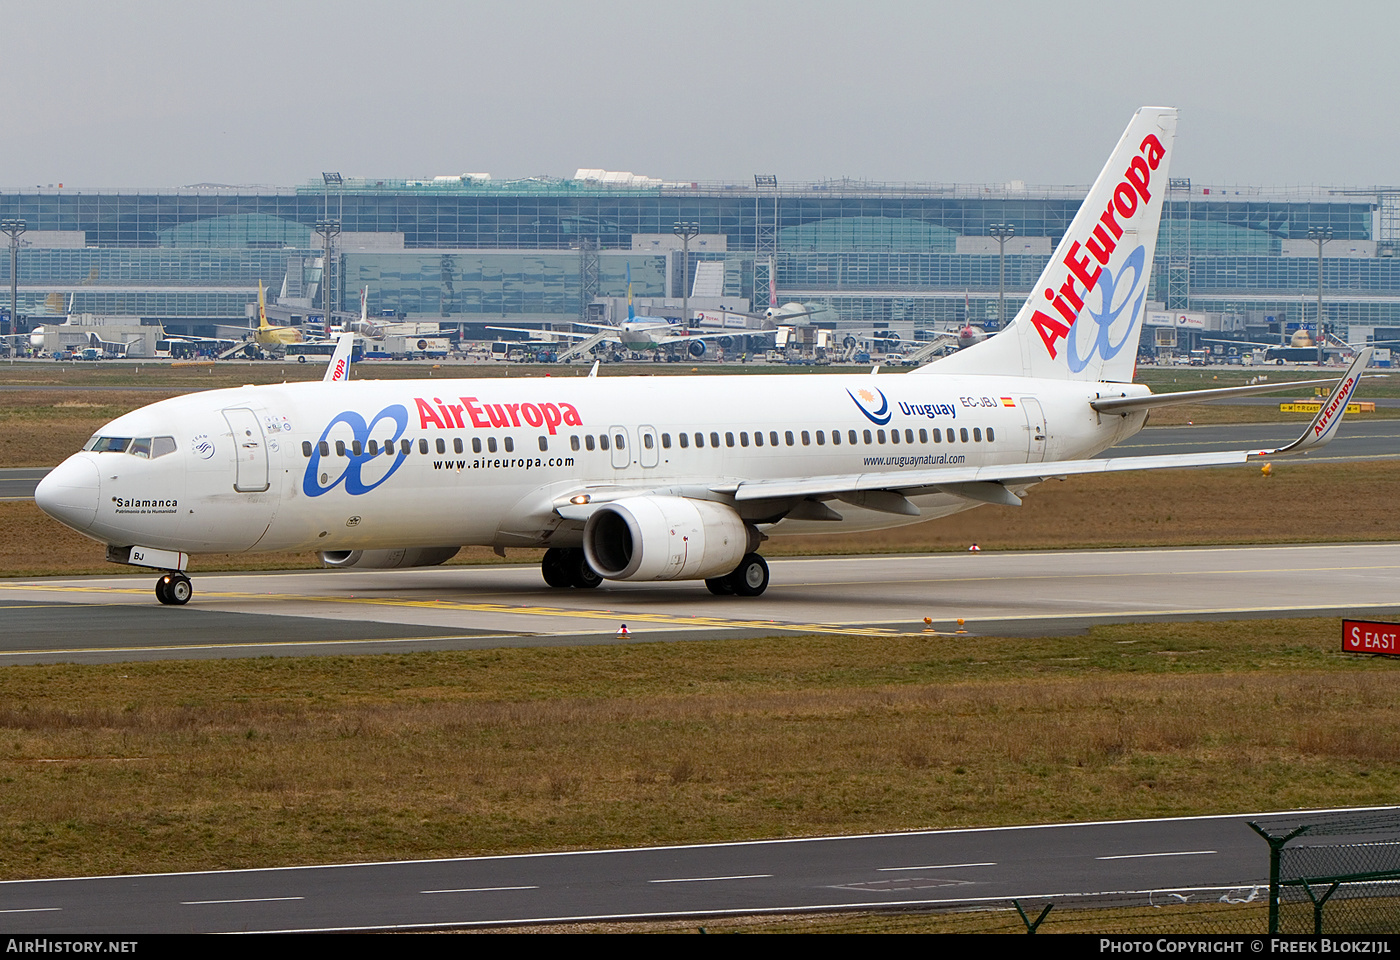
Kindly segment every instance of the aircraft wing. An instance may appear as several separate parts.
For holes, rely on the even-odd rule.
[[[939,491],[979,501],[1015,505],[1021,501],[1006,485],[1036,483],[1049,478],[1080,474],[1238,464],[1259,457],[1291,455],[1319,448],[1334,438],[1373,349],[1367,348],[1359,352],[1303,434],[1287,446],[1271,449],[1021,463],[961,468],[932,468],[770,481],[746,481],[713,487],[713,492],[731,494],[739,501],[801,497],[833,497],[884,512],[917,515],[917,507],[905,498]]]
[[[1020,497],[1011,487],[1072,475],[1172,468],[1184,468],[1240,464],[1254,459],[1297,454],[1320,448],[1334,438],[1373,349],[1360,351],[1300,438],[1280,448],[1165,455],[1015,463],[972,467],[918,467],[914,469],[790,479],[716,482],[696,491],[620,487],[588,490],[585,497],[562,495],[555,505],[556,512],[567,519],[584,520],[602,503],[622,498],[665,492],[670,495],[734,497],[734,501],[836,499],[875,511],[914,516],[920,511],[908,497],[941,492],[979,502],[1020,505]]]
[[[1143,396],[1103,397],[1090,401],[1091,408],[1101,413],[1125,413],[1137,410],[1180,404],[1202,402],[1239,396],[1284,392],[1299,387],[1309,387],[1340,382],[1333,379],[1323,379],[1259,384]]]
[[[697,340],[712,339],[735,336],[740,334],[744,331],[729,330],[712,332],[668,335],[656,338],[655,342],[660,346],[676,343],[689,342]],[[752,333],[761,333],[764,331],[748,331]]]

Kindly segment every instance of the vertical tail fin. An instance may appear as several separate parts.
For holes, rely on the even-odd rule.
[[[1005,331],[916,372],[1024,375],[1029,377],[1096,381],[1128,381],[1132,379],[1161,213],[1168,185],[1167,172],[1174,144],[1177,116],[1176,108],[1144,107],[1136,112],[1027,300]]]
[[[266,316],[265,297],[263,283],[259,279],[258,305],[259,329],[264,330],[270,327]]]
[[[349,373],[355,337],[355,333],[345,332],[337,335],[335,348],[323,378],[323,382],[341,382],[349,379]]]
[[[633,294],[632,283],[630,272],[630,261],[626,266],[627,292],[628,314],[628,321],[634,320]]]

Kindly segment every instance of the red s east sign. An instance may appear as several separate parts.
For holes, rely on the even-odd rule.
[[[1400,656],[1400,623],[1392,623],[1350,620],[1343,620],[1343,651],[1348,652]]]

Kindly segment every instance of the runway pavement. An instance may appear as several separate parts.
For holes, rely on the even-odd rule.
[[[822,633],[876,637],[925,631],[925,616],[940,633],[953,633],[960,617],[971,633],[1032,636],[1076,632],[1098,623],[1339,615],[1377,617],[1400,616],[1400,543],[1345,544],[774,559],[769,590],[760,598],[712,597],[700,583],[606,583],[596,590],[548,589],[535,565],[462,566],[380,571],[307,571],[196,575],[194,600],[185,608],[163,607],[153,597],[154,574],[0,581],[0,663],[81,662],[614,643],[624,622],[631,641],[680,641],[730,637]]]
[[[1288,814],[1247,815],[941,831],[425,861],[0,883],[0,908],[8,934],[305,931],[475,926],[848,910],[1007,908],[1016,897],[1033,917],[1048,902],[1064,911],[1112,892],[1114,904],[1198,910],[1205,905],[1267,901],[1269,848],[1246,821],[1284,819]]]

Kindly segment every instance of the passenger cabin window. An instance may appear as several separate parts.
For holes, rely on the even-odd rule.
[[[548,450],[548,444],[547,437],[541,434],[538,439],[538,444],[540,451],[545,452]]]
[[[684,449],[689,447],[689,435],[685,433],[680,433],[678,436],[680,447]]]
[[[506,452],[513,452],[514,446],[513,437],[508,436],[504,438],[504,448]]]
[[[330,450],[328,442],[324,441],[319,441],[318,447],[320,456],[327,457],[330,455]]]
[[[696,448],[702,448],[705,446],[704,439],[704,434],[700,432],[696,432],[694,436]]]
[[[986,438],[988,443],[994,442],[994,431],[992,427],[988,427],[986,430]]]
[[[711,431],[710,436],[710,446],[716,448],[720,446],[719,436],[718,432]]]
[[[755,446],[760,447],[764,446],[764,434],[760,431],[755,431],[754,436],[754,442]]]
[[[497,452],[497,442],[495,437],[487,437],[487,451],[491,453]],[[460,445],[458,448],[458,452],[460,452]]]
[[[614,436],[615,449],[620,450],[625,449],[625,435],[620,433]]]
[[[661,446],[665,449],[670,449],[672,445],[672,439],[670,433],[661,433]]]
[[[308,458],[312,455],[313,447],[312,443],[308,440],[302,442],[302,449],[304,457]]]
[[[968,431],[965,427],[960,429],[960,438],[961,442],[965,443],[969,442]]]
[[[464,452],[463,438],[457,437],[453,439],[453,447],[455,453],[460,454]]]
[[[368,452],[370,456],[378,456],[379,452],[379,448],[378,441],[371,439],[368,442]]]
[[[642,438],[644,447],[649,450],[654,448],[654,437],[649,433],[643,434]],[[541,449],[546,449],[542,444]]]
[[[426,438],[419,438],[419,450],[420,454],[425,455],[429,453],[429,445]]]
[[[973,437],[974,441],[979,442],[982,440],[981,429],[978,427],[973,427]]]
[[[735,444],[735,438],[733,432],[725,432],[725,438],[726,446],[732,448]]]
[[[610,449],[609,437],[605,434],[599,436],[598,440],[600,449],[605,451]]]
[[[795,438],[792,431],[785,431],[784,438],[787,446],[791,446],[795,445]]]
[[[580,441],[578,435],[572,435],[570,438],[571,449],[576,452],[580,450]]]
[[[356,439],[352,444],[352,451],[354,458],[362,457],[364,452],[362,442]]]
[[[595,450],[595,438],[591,435],[586,435],[584,439],[586,448],[589,452]]]
[[[412,449],[412,442],[407,439],[402,439],[400,442],[400,455],[407,455],[411,453]]]
[[[436,452],[443,455],[446,451],[445,439],[440,437],[436,439]]]
[[[338,456],[345,457],[347,454],[345,443],[341,440],[336,440],[336,452]]]

